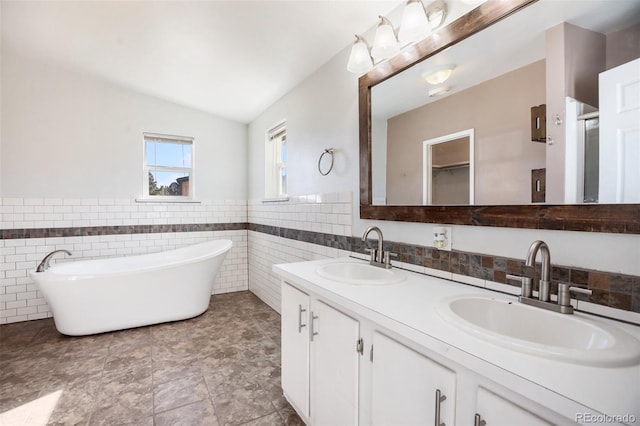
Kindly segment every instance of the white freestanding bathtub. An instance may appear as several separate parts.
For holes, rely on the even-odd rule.
[[[42,272],[31,271],[30,275],[37,285],[52,310],[55,326],[60,333],[73,336],[86,335],[190,318],[201,315],[208,307],[216,275],[233,242],[229,240],[215,240],[169,251],[157,253],[115,258],[59,263]]]

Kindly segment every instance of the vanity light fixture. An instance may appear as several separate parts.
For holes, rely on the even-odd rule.
[[[376,30],[374,39],[371,51],[371,55],[376,63],[377,62],[390,58],[400,51],[394,28],[391,23],[386,17],[379,15],[380,21]]]
[[[353,73],[362,74],[372,69],[373,64],[390,58],[399,53],[401,47],[417,42],[425,38],[435,29],[442,25],[446,16],[447,8],[444,0],[436,0],[425,8],[422,0],[407,0],[403,13],[401,25],[397,34],[391,22],[386,17],[379,15],[380,21],[376,29],[373,44],[369,51],[366,41],[363,37],[356,35],[356,40],[352,47],[348,63],[347,70]]]
[[[373,68],[373,64],[368,45],[365,39],[359,35],[355,35],[356,39],[352,47],[347,66],[347,70],[352,73],[363,74],[369,71]]]
[[[428,96],[431,97],[435,97],[443,94],[449,92],[450,88],[451,87],[447,87],[443,86],[428,91]]]
[[[432,31],[441,26],[445,20],[447,9],[446,4],[444,0],[437,0],[430,4],[425,10],[427,18],[431,31]]]
[[[408,0],[403,11],[402,19],[398,35],[398,40],[402,46],[424,39],[430,32],[430,28],[426,13],[421,0]]]
[[[444,83],[451,75],[455,65],[451,64],[447,64],[432,68],[422,73],[422,76],[429,84],[436,85]]]

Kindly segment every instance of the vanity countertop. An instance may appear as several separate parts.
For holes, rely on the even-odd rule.
[[[606,367],[578,364],[534,355],[513,350],[465,332],[438,313],[438,307],[449,298],[463,296],[486,296],[517,301],[516,297],[431,276],[400,270],[408,277],[404,281],[390,285],[367,286],[346,284],[321,277],[316,272],[318,267],[331,262],[365,262],[359,259],[341,258],[274,265],[273,270],[284,279],[316,295],[352,311],[428,348],[444,353],[455,362],[465,365],[481,374],[487,363],[553,391],[582,405],[609,415],[633,415],[640,420],[640,362],[630,366]],[[616,327],[640,340],[640,327],[583,313],[577,312],[572,315],[611,327]],[[495,374],[495,370],[485,371],[489,377]]]

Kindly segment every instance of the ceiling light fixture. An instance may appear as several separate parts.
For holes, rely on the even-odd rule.
[[[376,63],[377,62],[390,58],[399,52],[399,48],[398,41],[395,34],[395,31],[390,21],[386,17],[379,15],[380,21],[376,30],[374,39],[371,51],[371,55]]]
[[[347,66],[348,71],[359,74],[365,73],[372,69],[374,63],[381,62],[394,56],[400,51],[400,47],[417,42],[427,37],[433,29],[437,28],[443,24],[446,14],[446,4],[444,0],[436,0],[425,9],[421,0],[407,0],[403,13],[401,25],[397,34],[391,22],[386,17],[379,15],[380,21],[376,29],[373,43],[370,51],[365,38],[356,35],[356,40],[352,47]]]
[[[452,72],[456,65],[450,64],[446,64],[448,65],[443,65],[432,68],[424,72],[422,76],[429,84],[436,85],[443,83],[451,76]]]
[[[359,35],[355,35],[356,39],[352,47],[347,66],[347,70],[353,73],[362,74],[370,71],[373,67],[373,63],[369,51],[368,45],[365,39]]]

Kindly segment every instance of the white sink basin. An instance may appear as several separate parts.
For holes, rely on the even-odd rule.
[[[539,308],[524,305],[516,301],[486,297],[469,296],[449,299],[439,307],[439,313],[450,322],[468,332],[502,346],[544,357],[589,365],[612,366],[633,365],[640,362],[640,341],[623,331],[611,326],[575,315],[561,314]]]
[[[385,285],[398,283],[406,279],[406,275],[394,269],[386,269],[363,263],[351,262],[336,262],[323,265],[316,269],[316,273],[322,277],[332,280],[354,285]]]

